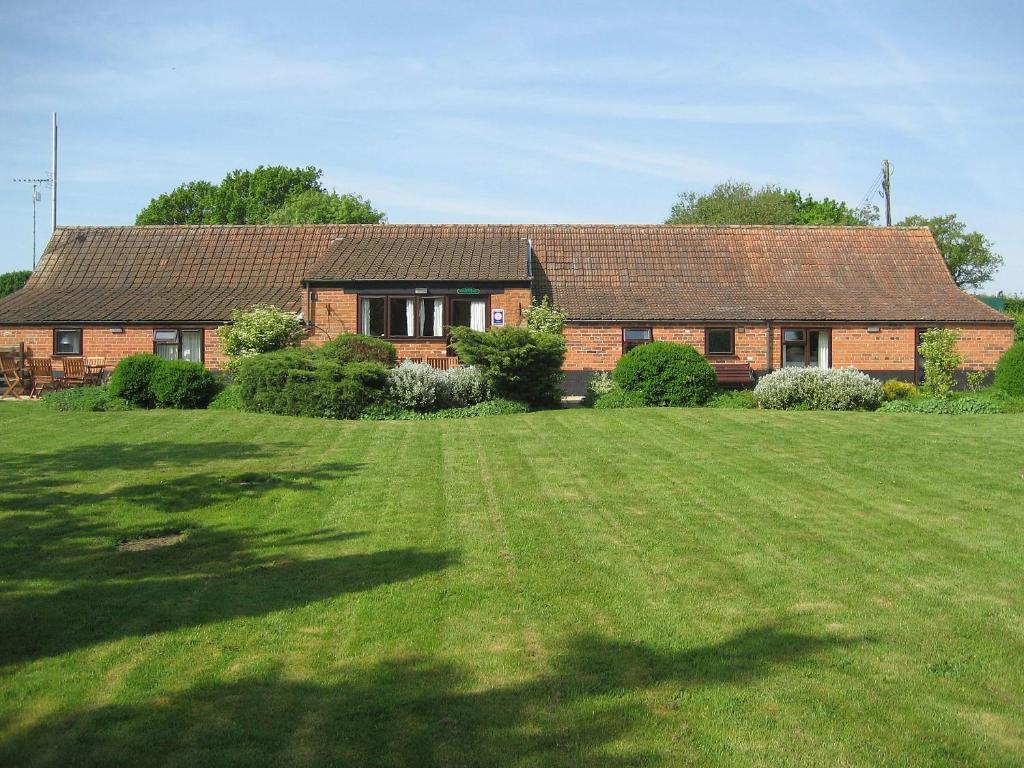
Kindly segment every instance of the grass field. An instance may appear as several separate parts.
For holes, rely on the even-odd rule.
[[[53,413],[30,403],[1,403],[0,413],[0,762],[4,766],[249,766],[1024,765],[1024,417],[686,410],[568,411],[445,422],[341,423],[213,412]],[[118,551],[118,541],[173,531],[188,534],[178,545],[141,552]]]

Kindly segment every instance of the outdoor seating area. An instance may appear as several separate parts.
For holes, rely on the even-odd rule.
[[[85,386],[99,386],[104,380],[107,372],[105,358],[65,357],[26,357],[22,347],[0,348],[0,399],[36,399],[49,391]]]

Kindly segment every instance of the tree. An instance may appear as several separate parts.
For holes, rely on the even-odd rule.
[[[959,220],[956,214],[927,218],[917,215],[905,218],[897,226],[920,227],[927,227],[932,234],[954,281],[961,288],[971,287],[976,288],[991,280],[1004,263],[1003,258],[992,251],[992,244],[985,236],[978,232],[968,232],[965,223]]]
[[[702,194],[693,191],[682,193],[674,206],[666,223],[673,224],[739,224],[768,225],[775,224],[836,225],[849,226],[874,224],[879,216],[877,207],[869,204],[857,209],[850,208],[846,203],[826,198],[819,201],[796,190],[786,190],[770,185],[755,189],[750,183],[731,181],[717,184],[710,193]]]
[[[709,194],[700,194],[693,191],[681,193],[666,222],[670,224],[788,224],[793,223],[796,213],[793,201],[781,188],[766,186],[755,191],[752,185],[744,182],[728,181],[716,185]]]
[[[281,166],[260,166],[252,171],[235,170],[229,173],[218,187],[214,195],[214,213],[219,223],[234,224],[258,224],[267,223],[271,214],[285,204],[291,196],[307,191],[325,192],[319,181],[323,171],[312,166],[304,168],[288,168]]]
[[[31,270],[23,270],[21,271],[16,271],[0,274],[0,299],[22,288],[26,283],[31,274]]]
[[[216,186],[206,181],[193,181],[181,185],[170,192],[153,199],[136,217],[136,225],[165,224],[193,224],[216,223],[214,219],[214,201],[213,196],[216,191]]]
[[[136,217],[136,224],[207,224],[326,223],[377,223],[384,220],[384,214],[372,208],[369,201],[356,195],[338,195],[325,189],[320,182],[322,171],[316,167],[290,168],[279,166],[260,166],[253,170],[236,170],[227,174],[220,184],[198,181],[189,182],[153,199]]]
[[[386,220],[385,214],[373,208],[369,201],[358,195],[349,194],[339,195],[335,191],[325,192],[313,190],[306,190],[290,197],[284,204],[269,214],[267,223],[288,225],[293,224],[317,224],[340,223],[375,224]]]
[[[787,192],[794,205],[796,211],[795,224],[814,225],[864,226],[877,224],[880,216],[877,205],[866,203],[858,208],[851,208],[844,202],[837,201],[827,197],[819,201],[810,196],[805,197],[798,191],[792,190]]]

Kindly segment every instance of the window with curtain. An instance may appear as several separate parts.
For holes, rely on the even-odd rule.
[[[59,356],[77,356],[82,354],[82,329],[59,329],[54,332],[53,354]]]
[[[783,329],[782,334],[783,360],[783,367],[808,367],[829,368],[830,348],[830,329]]]
[[[444,298],[428,298],[420,300],[419,313],[419,335],[423,337],[441,337],[443,333]]]
[[[452,317],[451,326],[467,327],[477,331],[486,331],[486,323],[487,301],[480,299],[454,299],[452,303]]]
[[[387,299],[382,297],[361,298],[360,307],[360,330],[364,335],[375,336],[386,336]]]
[[[415,300],[411,298],[389,298],[389,328],[391,337],[404,337],[415,336]]]
[[[194,329],[189,330],[164,328],[155,330],[153,337],[153,345],[154,353],[163,358],[169,360],[180,359],[198,363],[203,363],[203,341],[204,335],[202,330]]]
[[[154,353],[163,358],[169,360],[179,359],[179,334],[177,330],[173,329],[159,329],[154,332]]]

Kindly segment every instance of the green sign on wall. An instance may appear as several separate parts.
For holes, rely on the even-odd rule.
[[[471,294],[475,295],[480,293],[480,289],[476,288],[458,288],[457,291],[458,294]]]

